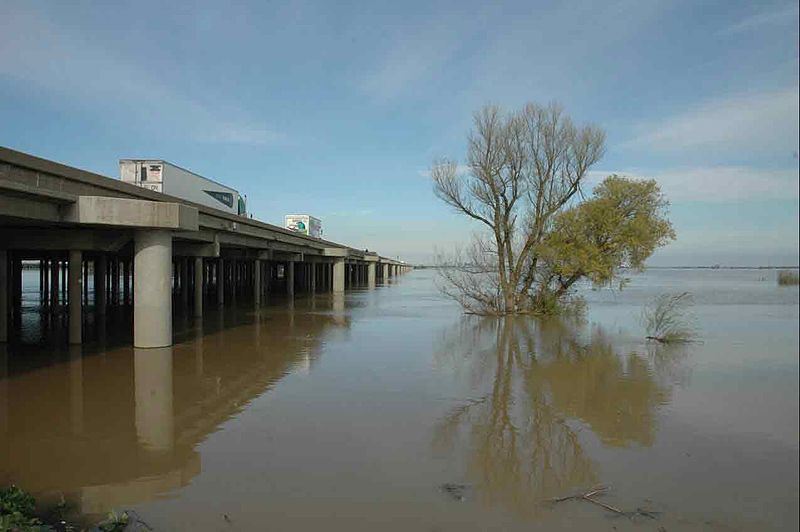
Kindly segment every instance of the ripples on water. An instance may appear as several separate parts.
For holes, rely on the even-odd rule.
[[[111,312],[102,335],[87,312],[88,345],[77,349],[63,348],[62,322],[43,319],[36,305],[36,272],[27,272],[23,341],[0,351],[0,483],[15,482],[47,500],[66,499],[90,519],[113,508],[134,508],[157,530],[277,529],[282,530],[521,530],[658,529],[797,529],[798,514],[798,289],[776,285],[773,272],[753,270],[652,270],[635,278],[623,292],[585,290],[587,315],[573,320],[489,319],[465,316],[435,292],[432,271],[418,271],[378,290],[275,302],[258,312],[245,308],[209,311],[201,324],[176,312],[174,348],[150,350],[130,349],[129,313]],[[645,344],[638,317],[645,302],[658,292],[692,291],[701,341],[677,346]],[[646,516],[618,517],[592,504],[575,501],[547,504],[544,500],[580,492],[600,483],[612,487],[603,500],[622,509],[660,512],[656,521]]]

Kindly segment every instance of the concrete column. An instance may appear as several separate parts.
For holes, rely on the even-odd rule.
[[[265,261],[264,268],[264,277],[263,281],[265,298],[266,297],[268,298],[270,293],[273,274],[272,265],[272,261]]]
[[[43,283],[44,283],[42,291],[42,306],[49,306],[49,288],[50,278],[49,273],[50,263],[49,259],[45,258],[42,262],[43,271],[42,274]]]
[[[23,273],[21,254],[17,254],[13,257],[12,270],[13,280],[12,287],[13,317],[16,323],[21,324],[22,305]]]
[[[67,261],[58,261],[62,263],[60,271],[61,273],[60,287],[62,294],[61,300],[66,304],[67,293],[68,287],[68,266]],[[15,262],[16,265],[16,259]]]
[[[188,307],[189,295],[189,259],[182,257],[179,262],[180,266],[180,272],[181,276],[180,278],[181,300],[183,308]]]
[[[166,231],[139,231],[135,236],[134,279],[134,347],[143,348],[165,347],[172,345],[172,310],[171,285],[172,235]]]
[[[0,343],[4,343],[8,341],[8,303],[9,305],[8,290],[9,283],[8,274],[8,252],[4,249],[0,249]]]
[[[260,307],[262,294],[261,289],[261,261],[256,258],[254,262],[253,277],[254,303],[254,307]]]
[[[39,273],[39,281],[40,301],[42,299],[44,283],[43,276],[44,269],[43,268],[43,260],[39,259],[39,268],[38,266]]]
[[[290,261],[286,263],[286,270],[285,274],[286,280],[287,294],[290,298],[294,297],[295,271],[295,261]]]
[[[200,319],[203,315],[203,303],[204,269],[204,262],[202,257],[194,257],[194,316]]]
[[[345,288],[345,258],[336,258],[333,264],[332,273],[332,290],[334,293],[339,292],[344,292]]]
[[[124,258],[122,263],[123,281],[123,304],[126,305],[130,304],[130,263],[128,258]]]
[[[53,312],[57,311],[59,304],[59,294],[60,260],[55,258],[52,262],[51,271],[51,305]]]
[[[376,265],[374,262],[370,262],[367,266],[368,271],[367,274],[367,283],[369,288],[375,288],[376,282]]]
[[[310,263],[309,278],[309,289],[312,294],[315,294],[317,289],[317,282],[316,277],[317,263],[313,262],[315,263]]]
[[[230,259],[231,284],[230,297],[231,304],[235,306],[237,298],[237,293],[239,288],[238,283],[238,268],[239,264],[237,259]]]
[[[174,441],[173,380],[173,359],[171,346],[154,349],[134,349],[135,413],[135,420],[137,439],[142,446],[151,451],[162,452],[171,451]],[[134,279],[134,289],[136,292],[136,279]]]
[[[69,344],[80,344],[82,340],[81,332],[82,326],[81,270],[82,254],[80,250],[70,250],[69,254],[68,273],[68,294],[69,316]]]
[[[5,461],[9,454],[11,435],[9,432],[9,388],[10,390],[8,375],[8,348],[4,343],[0,343],[0,455]],[[4,475],[2,482],[7,483],[8,479]],[[5,254],[6,250],[0,250],[0,254]],[[2,289],[5,290],[3,285]]]
[[[217,259],[216,268],[216,279],[217,303],[220,307],[224,305],[225,277],[224,261],[221,257]]]
[[[95,305],[96,313],[105,314],[106,310],[106,281],[107,259],[105,255],[100,255],[95,261],[94,279]]]

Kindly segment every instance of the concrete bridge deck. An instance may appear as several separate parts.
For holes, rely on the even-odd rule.
[[[23,261],[38,261],[41,303],[53,312],[68,311],[69,343],[81,344],[85,312],[105,313],[109,305],[133,305],[133,346],[144,348],[171,346],[173,303],[201,318],[204,304],[224,305],[245,299],[258,308],[272,292],[291,298],[298,292],[342,292],[357,285],[369,288],[412,269],[404,263],[339,243],[308,237],[273,225],[235,215],[125,183],[115,179],[0,147],[0,342],[6,342],[19,320]]]

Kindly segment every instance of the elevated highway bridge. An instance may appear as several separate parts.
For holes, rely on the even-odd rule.
[[[0,342],[6,342],[20,321],[23,265],[37,260],[41,303],[53,312],[68,311],[69,344],[82,344],[86,313],[104,314],[110,305],[130,305],[133,309],[133,347],[154,348],[172,345],[173,304],[200,319],[204,306],[249,303],[258,308],[274,293],[293,299],[297,293],[343,292],[354,287],[372,288],[412,269],[402,262],[336,242],[310,237],[253,219],[235,215],[0,146]]]

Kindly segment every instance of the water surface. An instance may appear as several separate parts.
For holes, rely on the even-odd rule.
[[[114,509],[133,508],[154,530],[659,530],[794,530],[798,523],[798,289],[777,286],[773,272],[754,270],[651,270],[635,278],[623,292],[584,290],[589,308],[583,320],[484,319],[464,316],[435,290],[433,272],[423,269],[376,289],[272,303],[258,312],[246,307],[207,312],[202,324],[177,315],[175,347],[140,351],[129,347],[129,316],[122,312],[108,316],[107,333],[78,349],[58,348],[58,325],[44,321],[36,308],[36,272],[27,272],[23,343],[3,348],[0,372],[0,483],[14,482],[48,500],[65,499],[90,518]],[[699,342],[676,346],[648,345],[638,319],[643,305],[656,293],[685,290],[694,293]],[[633,515],[625,518],[583,500],[548,503],[548,499],[583,492],[599,484],[610,488],[600,500]],[[48,344],[37,342],[43,325],[50,328]]]

